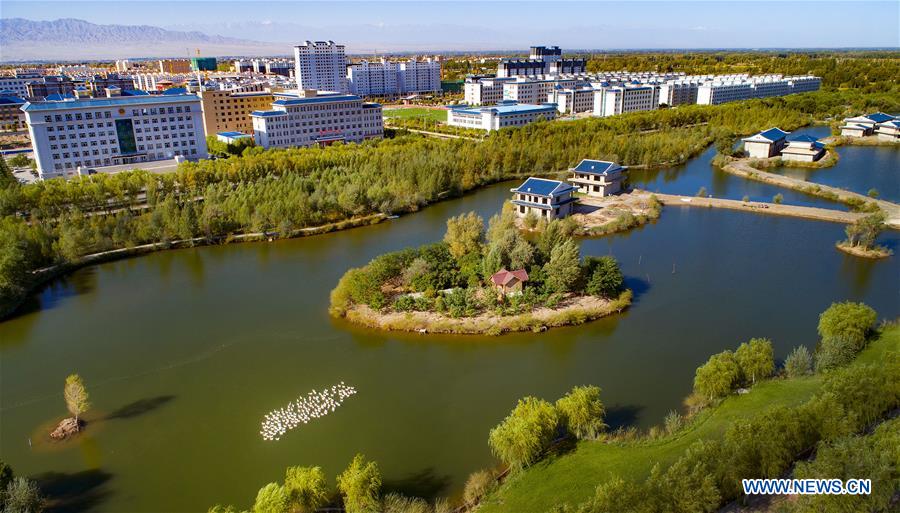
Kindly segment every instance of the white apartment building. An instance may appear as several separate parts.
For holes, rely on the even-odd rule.
[[[39,175],[43,179],[59,177],[69,178],[80,174],[80,169],[171,159],[179,156],[190,159],[202,159],[208,156],[202,117],[200,98],[194,94],[150,96],[149,95],[28,103],[23,106]]]
[[[791,92],[792,94],[819,90],[821,86],[821,78],[813,76],[794,76],[785,78],[791,86]]]
[[[344,45],[337,44],[332,41],[319,41],[315,42],[305,41],[305,43],[294,47],[295,65],[295,76],[299,90],[317,90],[349,93],[346,76],[347,63]]]
[[[134,67],[133,63],[126,59],[122,60],[117,60],[115,63],[115,67],[117,72],[126,72],[130,70]]]
[[[438,92],[441,90],[440,80],[441,70],[441,64],[439,60],[430,58],[422,60],[412,59],[400,62],[392,61],[383,58],[379,61],[370,62],[365,60],[349,66],[347,72],[347,81],[351,93],[363,96],[388,96],[409,93]]]
[[[594,104],[594,90],[591,86],[575,89],[569,88],[565,89],[561,88],[554,88],[548,95],[547,102],[556,104],[559,112],[565,114],[575,114],[585,112],[592,112]]]
[[[514,78],[476,77],[468,77],[465,82],[464,87],[464,97],[466,105],[493,105],[503,100],[504,94],[503,84],[515,80]]]
[[[540,104],[546,101],[548,94],[552,92],[556,87],[571,88],[576,86],[576,81],[573,79],[531,79],[518,77],[512,81],[503,83],[503,100],[512,101],[522,104]]]
[[[696,104],[700,83],[696,81],[684,80],[669,80],[659,85],[659,104],[665,104],[669,106],[674,106],[686,104]]]
[[[603,87],[594,91],[593,115],[602,117],[640,111],[655,110],[659,104],[659,87],[655,85],[643,84],[645,85],[634,85]]]
[[[43,75],[38,71],[15,70],[14,75],[10,76],[0,76],[0,91],[4,92],[8,96],[27,97],[27,86],[28,82],[39,80]]]
[[[383,122],[381,105],[376,103],[365,103],[360,96],[336,93],[324,93],[320,94],[315,91],[303,91],[299,94],[276,94],[277,99],[272,104],[272,110],[264,111],[255,111],[251,114],[256,145],[264,148],[327,145],[340,141],[349,142],[360,142],[366,139],[383,137]]]
[[[555,119],[557,115],[556,105],[547,103],[540,105],[525,105],[510,101],[501,101],[498,105],[489,107],[473,108],[467,106],[451,107],[448,113],[448,125],[489,131],[498,130],[505,127],[518,126],[523,126],[540,119],[551,120]]]
[[[780,75],[768,75],[753,77],[745,75],[718,76],[706,81],[699,86],[697,104],[714,105],[733,101],[786,95],[819,90],[821,84],[821,78],[812,76],[798,76],[784,77]]]
[[[752,98],[753,90],[749,82],[741,81],[733,81],[731,82],[710,82],[702,84],[698,89],[698,94],[697,103],[704,105],[716,105],[724,103]]]

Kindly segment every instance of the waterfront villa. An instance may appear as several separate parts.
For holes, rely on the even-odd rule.
[[[802,162],[814,162],[820,159],[825,153],[824,145],[815,138],[808,135],[801,135],[788,138],[787,144],[782,151],[781,155],[783,160],[797,161]]]
[[[608,161],[584,159],[575,167],[570,169],[572,176],[569,180],[578,190],[578,192],[591,196],[603,197],[621,192],[623,188],[624,172],[627,168]]]
[[[750,158],[770,158],[778,155],[784,147],[786,142],[786,137],[789,133],[777,128],[771,128],[767,130],[756,134],[750,137],[742,139],[744,145],[744,149]]]
[[[576,199],[572,194],[578,189],[560,181],[530,177],[518,187],[510,190],[515,194],[511,201],[515,206],[516,214],[520,217],[524,217],[533,212],[539,217],[547,220],[564,218],[573,212]]]
[[[876,133],[879,139],[894,141],[900,141],[900,119],[894,119],[889,121],[878,123],[876,126]]]
[[[521,292],[525,283],[529,279],[526,269],[520,269],[512,271],[501,268],[501,270],[491,276],[491,281],[500,295],[506,295],[513,292]]]
[[[847,118],[844,119],[844,125],[840,126],[841,132],[841,136],[856,137],[863,137],[871,135],[876,131],[876,126],[880,124],[897,120],[894,117],[880,112],[877,113]]]

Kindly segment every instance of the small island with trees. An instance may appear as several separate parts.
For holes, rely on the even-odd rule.
[[[632,293],[625,289],[623,276],[616,260],[610,256],[581,258],[578,246],[573,237],[578,225],[570,220],[551,220],[534,240],[527,239],[516,226],[516,214],[508,206],[502,213],[492,217],[486,231],[483,219],[473,212],[448,219],[444,241],[378,256],[363,267],[348,270],[331,293],[331,313],[355,323],[379,329],[436,333],[500,335],[505,332],[542,331],[551,327],[579,324],[621,311],[630,306]]]
[[[848,225],[845,230],[848,239],[836,243],[836,247],[841,251],[856,256],[876,259],[889,257],[893,254],[890,249],[875,243],[877,236],[884,230],[885,216],[882,210],[861,218],[852,224]]]

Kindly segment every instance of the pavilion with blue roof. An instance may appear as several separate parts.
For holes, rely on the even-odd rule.
[[[524,217],[530,214],[534,214],[541,218],[548,220],[564,218],[573,213],[576,199],[573,194],[578,189],[561,181],[531,177],[517,187],[510,190],[514,195],[511,201],[515,207],[516,214],[520,217]]]
[[[771,158],[779,155],[786,144],[786,137],[790,134],[776,127],[758,133],[750,137],[742,139],[744,147],[744,149],[750,158]]]
[[[786,161],[813,162],[817,161],[825,155],[825,145],[816,138],[809,135],[804,134],[787,138],[787,145],[782,149],[781,154],[782,159]]]

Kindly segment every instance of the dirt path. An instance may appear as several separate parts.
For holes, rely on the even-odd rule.
[[[721,168],[724,172],[747,179],[753,180],[807,193],[810,187],[817,187],[821,191],[834,194],[838,201],[855,201],[874,202],[884,211],[887,217],[885,224],[894,229],[900,229],[900,205],[888,201],[871,198],[862,194],[830,186],[802,180],[754,168],[745,160],[737,160],[729,163]],[[811,208],[809,207],[794,207],[798,208]],[[815,209],[819,211],[828,209]]]
[[[693,207],[722,208],[755,213],[786,216],[849,224],[867,214],[819,208],[759,202],[745,202],[738,200],[715,198],[692,197],[666,194],[656,194],[657,199],[665,206],[682,206]]]

